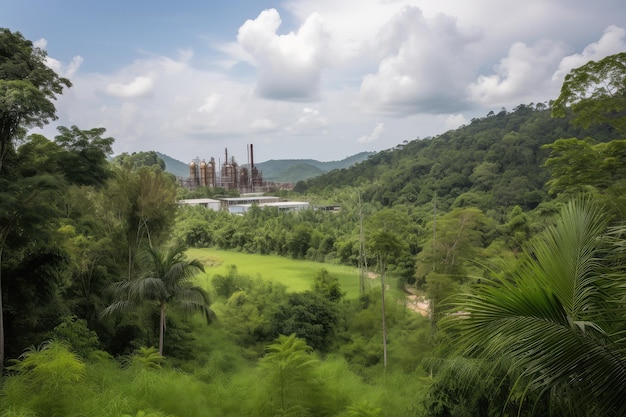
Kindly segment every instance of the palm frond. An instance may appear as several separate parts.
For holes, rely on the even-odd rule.
[[[622,398],[626,398],[626,347],[611,329],[620,326],[607,324],[616,318],[615,310],[623,308],[616,301],[614,283],[606,277],[611,265],[607,265],[606,258],[608,247],[605,234],[608,222],[599,207],[587,199],[576,199],[564,207],[556,223],[532,247],[526,263],[506,277],[497,277],[477,285],[472,293],[458,297],[459,313],[443,320],[442,325],[457,328],[465,346],[493,360],[504,358],[520,376],[520,382],[527,384],[528,389],[569,396],[570,404],[592,404],[595,409],[615,411],[625,409]]]

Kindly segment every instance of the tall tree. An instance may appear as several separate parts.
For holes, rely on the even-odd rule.
[[[7,156],[15,152],[15,141],[23,137],[27,129],[36,126],[40,127],[52,120],[56,119],[55,107],[52,101],[61,93],[64,86],[70,87],[70,81],[60,77],[45,64],[46,52],[33,46],[32,42],[26,39],[19,33],[3,28],[0,31],[0,172],[3,182],[8,181],[2,187],[2,211],[5,215],[0,217],[0,271],[2,267],[2,256],[8,235],[17,222],[15,214],[20,212],[16,206],[10,206],[12,202],[31,205],[34,198],[41,194],[35,190],[29,198],[19,200],[10,192],[5,192],[10,188],[16,191],[15,183],[9,184],[10,180],[5,164]],[[4,330],[2,282],[2,277],[0,273],[0,373],[4,363]],[[31,184],[30,190],[34,190]]]
[[[533,243],[525,263],[500,276],[496,276],[476,286],[473,292],[458,297],[458,315],[450,315],[443,321],[459,330],[459,342],[486,358],[509,369],[511,375],[519,375],[514,386],[525,386],[528,393],[546,395],[556,409],[564,409],[573,415],[626,415],[626,360],[623,330],[626,325],[623,313],[624,288],[623,277],[626,264],[625,226],[608,229],[609,219],[604,211],[590,200],[578,198],[564,206],[554,225]]]
[[[101,186],[112,174],[106,157],[112,153],[112,145],[115,140],[111,137],[102,137],[105,131],[105,128],[95,128],[87,130],[82,130],[74,125],[69,128],[62,126],[58,127],[59,135],[55,137],[55,141],[65,152],[61,156],[61,164],[66,178],[70,183],[80,185],[94,185]]]
[[[559,96],[552,104],[552,117],[564,117],[570,108],[576,116],[574,120],[584,127],[588,127],[593,124],[607,123],[622,134],[626,134],[626,51],[608,56],[598,61],[590,61],[581,67],[574,69],[566,76]]]
[[[58,205],[58,198],[65,185],[62,176],[56,172],[58,147],[43,137],[38,135],[21,146],[17,152],[11,154],[5,160],[4,172],[0,176],[0,284],[0,356],[0,370],[4,364],[5,350],[5,315],[8,308],[12,308],[10,301],[2,291],[2,286],[9,284],[8,278],[27,278],[23,275],[13,276],[6,265],[11,264],[14,271],[38,256],[40,251],[57,251],[49,242],[51,232],[55,227],[59,216]],[[27,280],[17,287],[27,288],[34,280]],[[41,267],[36,264],[32,267]]]
[[[399,252],[402,248],[402,243],[395,234],[387,231],[379,231],[372,234],[368,241],[369,251],[373,254],[376,259],[381,281],[381,311],[383,346],[383,365],[386,370],[387,364],[387,334],[386,317],[385,298],[386,284],[385,280],[389,261],[393,255]]]
[[[141,167],[137,170],[133,170],[130,166],[115,168],[113,177],[108,183],[99,203],[99,210],[110,235],[117,234],[126,246],[129,278],[133,275],[136,261],[136,255],[143,245],[158,246],[169,238],[169,232],[174,222],[177,207],[176,196],[176,185],[173,177],[157,168]]]
[[[52,100],[56,100],[56,95],[61,94],[64,86],[70,87],[72,83],[67,79],[61,77],[46,65],[46,51],[33,46],[32,42],[26,39],[18,32],[12,32],[8,29],[1,27],[0,32],[0,171],[2,171],[5,158],[9,152],[14,151],[14,142],[25,134],[27,129],[33,127],[40,127],[52,120],[56,120],[56,109]]]
[[[103,315],[110,315],[137,305],[144,302],[154,303],[159,308],[159,354],[163,356],[163,346],[167,306],[171,304],[178,307],[185,313],[202,313],[209,324],[215,318],[214,314],[210,308],[210,302],[208,294],[203,288],[192,285],[191,279],[199,272],[205,269],[199,260],[187,260],[184,253],[184,246],[178,244],[165,252],[148,246],[143,253],[143,264],[146,272],[138,278],[128,279],[115,283],[113,289],[116,300],[104,310]]]

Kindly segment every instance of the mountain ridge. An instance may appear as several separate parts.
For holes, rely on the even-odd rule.
[[[310,179],[329,172],[336,169],[343,169],[365,160],[376,153],[374,152],[361,152],[341,160],[329,161],[325,162],[312,159],[274,159],[254,164],[263,173],[263,178],[267,181],[290,183],[295,183],[299,181]],[[164,170],[178,177],[185,178],[189,176],[189,169],[188,164],[157,151],[156,154],[165,161],[166,167]]]

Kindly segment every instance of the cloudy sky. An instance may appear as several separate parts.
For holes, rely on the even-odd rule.
[[[436,135],[502,108],[510,110],[520,104],[546,102],[557,97],[565,74],[588,61],[626,50],[626,2],[620,0],[301,0],[164,1],[124,0],[0,0],[0,26],[18,31],[48,52],[50,66],[74,83],[57,101],[59,120],[42,132],[52,139],[56,134],[56,124],[84,128],[103,127],[116,139],[114,153],[155,150],[185,162],[195,158],[222,157],[225,147],[241,164],[246,162],[246,144],[254,144],[255,160],[311,158],[326,161],[342,159],[362,151],[377,151],[394,147],[404,141]]]

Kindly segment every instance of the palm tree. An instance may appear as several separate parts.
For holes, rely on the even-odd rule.
[[[459,340],[469,350],[500,364],[508,369],[510,375],[518,375],[515,385],[533,393],[545,394],[552,405],[564,414],[577,415],[626,415],[626,351],[624,303],[626,294],[624,280],[626,227],[609,228],[609,220],[601,208],[588,199],[578,198],[563,207],[555,223],[540,239],[533,241],[526,261],[509,273],[478,285],[473,292],[458,299],[458,313],[444,318],[444,324],[459,329]]]
[[[119,281],[113,285],[113,290],[116,300],[103,311],[103,315],[110,315],[144,302],[151,302],[157,305],[160,313],[159,330],[159,354],[163,356],[163,342],[166,323],[166,309],[168,304],[177,305],[184,313],[202,313],[209,324],[216,316],[210,308],[210,302],[208,294],[203,288],[192,285],[191,280],[197,273],[205,270],[199,260],[187,260],[184,254],[185,246],[177,245],[166,251],[162,251],[150,247],[145,249],[140,260],[145,269],[145,274],[138,278]]]

